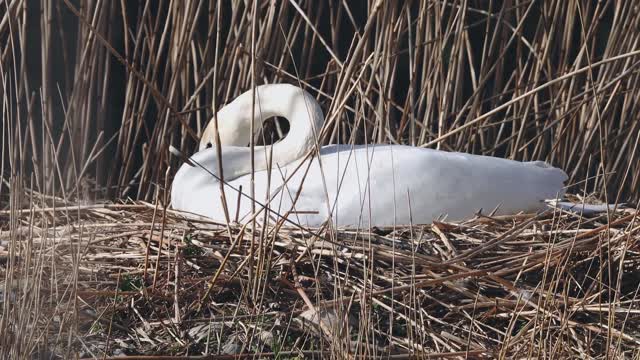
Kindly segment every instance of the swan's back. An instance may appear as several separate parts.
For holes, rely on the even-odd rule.
[[[332,146],[323,148],[320,159],[324,171],[326,188],[325,193],[318,159],[315,159],[304,184],[296,208],[302,211],[317,211],[318,214],[298,215],[296,219],[306,224],[317,226],[332,213],[333,220],[340,226],[368,226],[372,224],[379,226],[413,223],[429,223],[436,218],[446,215],[448,220],[460,220],[470,218],[479,211],[489,213],[496,209],[498,214],[537,211],[545,206],[544,200],[564,195],[563,183],[568,177],[563,171],[541,162],[520,162],[498,158],[459,153],[446,152],[398,145],[378,145],[374,146]],[[301,178],[294,177],[292,184],[299,184]],[[332,207],[325,206],[327,197]]]

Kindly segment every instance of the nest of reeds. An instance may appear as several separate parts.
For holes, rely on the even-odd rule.
[[[289,358],[360,357],[412,358],[421,356],[462,358],[503,357],[636,357],[640,341],[640,301],[638,297],[640,270],[640,221],[635,210],[626,209],[586,218],[577,213],[551,209],[543,213],[496,217],[478,215],[475,219],[460,223],[437,222],[431,225],[363,230],[256,228],[249,226],[223,226],[144,202],[73,205],[56,204],[1,212],[2,223],[11,218],[11,227],[3,225],[1,259],[4,339],[22,344],[18,347],[46,355],[108,358],[152,354],[179,356],[210,354],[207,360],[252,356]]]

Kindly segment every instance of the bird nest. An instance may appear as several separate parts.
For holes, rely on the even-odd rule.
[[[356,358],[380,356],[400,359],[417,356],[464,357],[631,357],[640,355],[640,303],[637,295],[640,282],[640,223],[634,210],[617,211],[588,218],[575,213],[553,210],[541,214],[500,217],[479,216],[471,221],[362,230],[310,229],[287,229],[276,224],[220,225],[140,201],[112,204],[34,207],[24,210],[6,210],[0,214],[0,272],[3,312],[0,326],[2,346],[16,354],[54,355],[59,357],[102,358],[157,354],[221,359],[248,356],[299,358],[343,357]]]

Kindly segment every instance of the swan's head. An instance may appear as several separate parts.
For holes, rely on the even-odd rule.
[[[222,146],[247,146],[251,139],[250,114],[251,114],[250,105],[238,102],[237,99],[222,108],[217,114],[219,136],[220,142]],[[212,118],[204,131],[199,144],[199,151],[212,147],[216,142],[218,137],[216,136],[215,129],[214,118]],[[249,116],[245,115],[249,112]]]
[[[255,113],[254,131],[259,131],[266,119],[276,116],[283,117],[290,122],[290,130],[289,135],[296,139],[308,141],[310,136],[319,135],[324,118],[321,110],[315,98],[301,88],[288,84],[269,84],[256,87],[255,100],[251,90],[242,94],[217,112],[218,131],[221,146],[246,146],[250,143],[252,135],[251,133],[252,105],[255,104]],[[216,139],[214,119],[212,118],[204,131],[199,144],[199,151],[214,146]]]

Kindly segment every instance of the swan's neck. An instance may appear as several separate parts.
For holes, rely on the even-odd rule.
[[[254,146],[254,171],[266,170],[270,164],[274,166],[284,166],[303,157],[315,146],[317,137],[320,133],[323,120],[322,110],[314,98],[307,92],[297,87],[287,84],[273,84],[256,87],[255,101],[251,91],[245,92],[217,113],[222,151],[222,159],[225,180],[230,180],[251,173],[251,149],[247,147],[235,147],[246,145],[251,139],[251,124],[253,119],[254,130],[259,130],[266,119],[277,116],[286,118],[289,122],[290,130],[286,137],[272,146]],[[252,119],[251,106],[254,105],[254,118]],[[231,147],[226,145],[236,145]],[[268,159],[272,155],[272,160]]]

